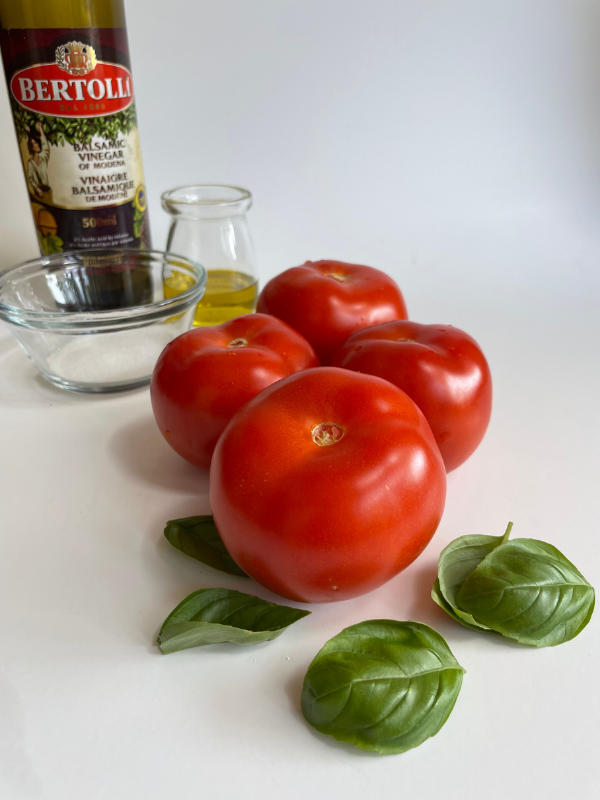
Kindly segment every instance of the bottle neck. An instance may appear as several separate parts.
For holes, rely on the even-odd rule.
[[[6,29],[85,28],[117,28],[126,26],[123,0],[0,0],[0,28]]]

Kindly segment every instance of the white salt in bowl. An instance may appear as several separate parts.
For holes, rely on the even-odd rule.
[[[82,392],[113,392],[136,388],[148,383],[158,356],[169,342],[192,326],[196,307],[205,290],[207,278],[206,270],[198,264],[178,255],[156,251],[138,251],[122,249],[91,249],[49,255],[22,264],[0,275],[0,319],[7,322],[12,333],[45,379],[62,388]]]

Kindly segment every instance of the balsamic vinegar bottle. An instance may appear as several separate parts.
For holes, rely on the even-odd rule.
[[[134,99],[123,0],[0,0],[0,43],[14,121],[34,220],[42,254],[92,247],[148,248],[149,244],[146,193]]]
[[[92,248],[147,249],[150,245],[146,193],[134,99],[123,0],[0,0],[0,44],[16,132],[37,234],[42,255]],[[60,304],[67,310],[102,310],[149,302],[151,293],[151,278],[125,257],[118,265],[119,251],[105,254],[94,252],[80,260],[86,269],[72,269],[69,276],[69,287],[57,287],[61,296],[77,299]]]

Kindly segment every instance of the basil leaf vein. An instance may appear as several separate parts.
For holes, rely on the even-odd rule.
[[[181,650],[205,645],[229,642],[240,645],[256,644],[274,639],[281,635],[287,627],[312,612],[271,603],[254,596],[228,589],[212,588],[198,590],[187,597],[175,608],[163,623],[157,641],[163,653],[167,654]]]
[[[200,515],[168,521],[164,531],[165,536],[171,545],[187,555],[213,568],[235,576],[248,577],[246,573],[236,564],[228,552],[222,540],[211,515]]]
[[[384,753],[401,753],[419,745],[439,731],[452,711],[460,690],[464,670],[458,663],[441,635],[423,623],[388,620],[372,620],[349,627],[326,643],[312,662],[305,677],[301,700],[302,711],[308,722],[319,731],[363,749]]]
[[[595,601],[594,589],[570,561],[555,546],[533,539],[516,539],[499,547],[484,558],[463,583],[455,600],[462,609],[484,624],[505,636],[525,644],[536,646],[554,646],[570,640],[580,633],[591,618]]]

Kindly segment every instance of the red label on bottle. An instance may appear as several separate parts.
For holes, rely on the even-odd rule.
[[[20,106],[28,110],[50,116],[87,118],[113,114],[124,110],[131,105],[133,98],[131,74],[127,69],[119,65],[98,61],[93,48],[80,42],[69,42],[57,48],[55,62],[30,66],[15,73],[10,82],[11,94]]]

